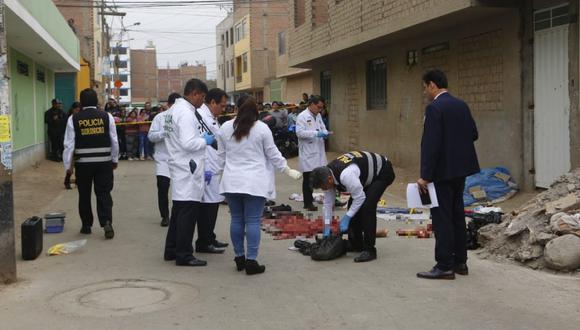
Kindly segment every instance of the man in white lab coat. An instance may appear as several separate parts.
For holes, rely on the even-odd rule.
[[[205,266],[208,262],[194,258],[192,242],[194,230],[205,188],[204,176],[205,166],[205,153],[206,145],[211,145],[215,140],[212,134],[202,133],[198,130],[198,123],[194,111],[202,105],[207,91],[207,86],[201,80],[191,79],[185,85],[183,99],[177,99],[173,107],[165,116],[165,130],[167,134],[165,142],[169,156],[168,162],[172,184],[172,198],[173,202],[172,213],[166,240],[164,260],[174,260],[177,266]]]
[[[298,138],[299,148],[299,168],[303,173],[303,183],[302,187],[304,203],[304,208],[310,211],[317,211],[317,207],[313,205],[312,189],[310,186],[310,173],[316,168],[327,164],[324,141],[331,133],[326,128],[321,117],[320,113],[324,107],[324,101],[322,97],[313,94],[308,101],[308,108],[298,115],[296,126],[296,134]]]
[[[158,198],[158,205],[161,217],[161,226],[166,228],[169,224],[169,209],[168,194],[170,186],[170,174],[168,161],[169,157],[164,140],[166,136],[166,133],[164,129],[165,119],[167,111],[162,110],[166,108],[161,107],[162,112],[155,116],[152,122],[148,135],[148,139],[155,144],[155,153],[154,158],[156,167],[156,171]],[[168,96],[168,107],[174,106],[175,100],[181,98],[181,95],[177,93],[173,93]]]
[[[218,164],[217,143],[206,146],[206,153],[204,179],[206,184],[197,222],[198,230],[198,238],[196,241],[196,252],[201,253],[212,253],[216,254],[223,253],[229,244],[218,241],[214,232],[220,203],[226,199],[219,192],[219,186],[222,174],[218,174]],[[220,126],[218,118],[225,110],[228,98],[226,93],[218,87],[210,90],[206,96],[204,104],[197,110],[196,117],[198,120],[198,131],[216,136]]]

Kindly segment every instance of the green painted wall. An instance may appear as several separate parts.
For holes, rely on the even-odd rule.
[[[36,71],[39,71],[45,74],[45,82],[40,81],[37,79],[34,80],[35,86],[36,117],[35,124],[36,138],[37,143],[41,137],[44,137],[44,133],[45,127],[43,120],[39,120],[40,118],[44,118],[44,110],[48,109],[51,100],[46,100],[48,99],[46,78],[48,74],[49,74],[45,68],[37,64],[36,65]]]
[[[60,12],[54,4],[52,0],[19,0],[20,3],[42,26],[65,50],[76,62],[80,62],[80,51],[79,40],[70,28]]]
[[[54,72],[36,63],[23,54],[11,48],[9,52],[10,72],[10,79],[12,110],[12,127],[14,151],[19,150],[34,145],[44,143],[46,134],[46,130],[44,122],[44,112],[51,107],[50,101],[54,98],[55,92],[55,87]],[[19,62],[28,65],[28,76],[18,72],[17,67]],[[44,73],[45,81],[42,82],[37,79],[37,70]]]
[[[36,144],[35,131],[36,123],[35,125],[34,91],[33,81],[34,75],[34,64],[31,59],[11,48],[9,58],[11,73],[11,77],[10,81],[11,85],[12,122],[13,142],[14,150],[18,150],[28,146]],[[17,72],[17,66],[19,62],[28,66],[28,76]]]
[[[279,80],[274,80],[270,81],[270,100],[273,101],[281,101],[282,99],[282,80],[278,79]]]
[[[76,90],[76,83],[77,73],[55,73],[55,97],[59,99],[63,102],[63,110],[66,112],[72,104],[77,99]]]

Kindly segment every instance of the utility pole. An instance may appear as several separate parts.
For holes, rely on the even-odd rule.
[[[12,140],[10,122],[11,122],[10,99],[10,91],[8,77],[8,58],[6,42],[5,15],[5,5],[4,0],[0,0],[0,283],[8,283],[16,281],[16,266],[15,247],[14,224],[13,199],[12,166]]]

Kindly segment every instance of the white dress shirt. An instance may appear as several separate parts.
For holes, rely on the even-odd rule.
[[[73,122],[73,117],[72,115],[68,117],[64,140],[63,163],[65,170],[71,169],[72,164],[72,160],[75,148],[75,137],[76,135]],[[108,114],[109,120],[109,133],[111,144],[111,157],[113,163],[118,163],[119,151],[118,139],[117,134],[114,117],[110,113]],[[96,109],[96,107],[84,107],[81,111],[85,109],[91,108]]]
[[[360,209],[366,199],[366,195],[363,187],[360,181],[360,168],[355,164],[351,164],[343,170],[340,176],[340,181],[342,184],[351,195],[353,201],[346,214],[352,218]],[[335,188],[325,191],[323,210],[325,223],[330,223],[333,213],[333,208],[335,201],[336,192]],[[335,178],[335,184],[337,181]]]
[[[272,199],[276,197],[274,172],[269,169],[269,165],[281,172],[287,168],[287,162],[275,145],[271,131],[266,124],[260,121],[256,121],[249,134],[238,142],[233,135],[234,129],[233,125],[234,119],[222,124],[217,136],[219,161],[218,166],[219,171],[223,173],[220,185],[220,193],[240,193]]]

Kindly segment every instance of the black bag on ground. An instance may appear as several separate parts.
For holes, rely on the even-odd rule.
[[[347,250],[347,241],[342,239],[342,235],[331,235],[318,241],[315,245],[311,246],[310,251],[310,255],[312,260],[321,261],[332,260],[340,257],[346,254]]]
[[[479,248],[480,244],[478,243],[479,229],[489,224],[497,224],[501,223],[502,219],[502,213],[494,212],[490,212],[486,214],[480,214],[476,213],[467,215],[471,220],[467,225],[467,241],[466,248],[469,250],[474,250]]]

